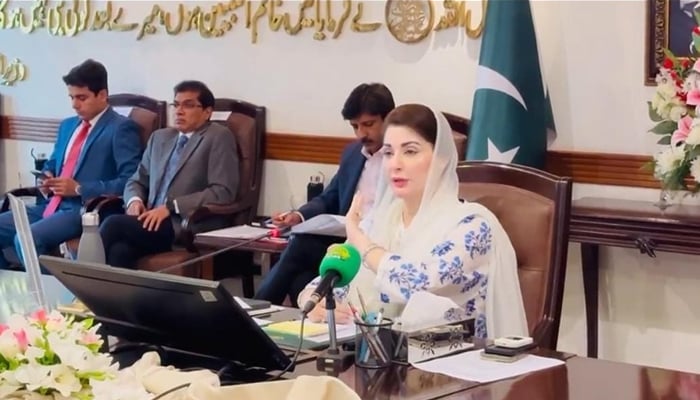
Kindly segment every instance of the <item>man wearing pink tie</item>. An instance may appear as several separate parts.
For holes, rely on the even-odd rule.
[[[139,163],[142,150],[138,125],[133,121],[115,112],[108,104],[108,76],[104,66],[93,60],[88,60],[72,69],[63,79],[77,116],[68,118],[61,122],[52,154],[42,171],[45,177],[40,182],[46,200],[27,210],[32,233],[38,254],[44,254],[59,246],[62,242],[81,235],[81,207],[88,199],[104,194],[121,195],[127,179],[134,173]],[[14,246],[19,251],[11,212],[0,213],[0,246],[3,250]],[[8,262],[0,253],[0,268],[7,268]]]

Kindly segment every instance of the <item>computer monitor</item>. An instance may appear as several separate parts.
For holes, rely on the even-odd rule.
[[[109,334],[129,341],[146,343],[182,351],[241,363],[248,367],[257,367],[269,370],[284,370],[291,360],[238,304],[230,293],[218,282],[145,271],[130,270],[42,255],[38,260],[92,312]]]

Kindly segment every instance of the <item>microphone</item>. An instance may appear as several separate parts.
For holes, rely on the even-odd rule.
[[[354,246],[347,244],[334,244],[329,247],[326,254],[322,260],[319,269],[319,274],[322,278],[319,284],[312,294],[310,298],[305,304],[302,310],[302,315],[308,314],[330,291],[334,287],[340,287],[348,285],[358,272],[361,264],[361,256],[358,250]]]
[[[292,227],[284,227],[282,228],[277,228],[271,229],[267,232],[246,240],[239,242],[232,245],[194,258],[186,261],[163,269],[158,271],[160,273],[164,273],[193,264],[215,256],[244,246],[257,241],[260,240],[271,237],[279,237]]]

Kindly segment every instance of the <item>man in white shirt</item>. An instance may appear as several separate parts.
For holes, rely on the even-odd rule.
[[[120,195],[128,178],[136,170],[142,150],[138,125],[133,121],[117,113],[108,105],[108,78],[106,69],[102,64],[93,60],[88,60],[73,68],[63,77],[73,108],[77,115],[66,119],[61,122],[52,154],[42,170],[43,178],[39,180],[40,189],[46,199],[27,209],[28,216],[34,241],[39,255],[48,253],[57,248],[63,242],[80,236],[82,229],[80,210],[87,200],[102,195]],[[0,213],[0,247],[5,250],[16,248],[21,255],[11,212]],[[0,253],[0,268],[7,268],[10,264]]]
[[[349,121],[358,140],[347,146],[342,153],[338,172],[321,195],[317,196],[297,210],[273,216],[273,223],[280,226],[291,226],[320,214],[346,215],[355,193],[359,190],[365,202],[363,206],[365,212],[371,208],[374,198],[374,193],[381,170],[381,152],[384,117],[395,107],[392,94],[385,85],[377,83],[359,85],[350,93],[341,112],[344,119]],[[263,281],[255,297],[280,305],[288,294],[295,307],[298,294],[310,281],[318,275],[318,267],[329,245],[341,241],[341,238],[312,235],[294,235],[279,260],[273,267]]]

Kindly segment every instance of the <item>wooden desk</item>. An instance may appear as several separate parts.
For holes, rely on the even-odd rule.
[[[239,239],[220,237],[215,237],[196,235],[194,241],[194,245],[199,249],[204,249],[217,250],[245,242],[247,241],[243,239]],[[279,242],[267,240],[260,240],[244,244],[237,248],[235,250],[261,252],[275,254],[281,253],[287,247],[287,242]]]
[[[466,381],[444,375],[423,371],[410,366],[394,365],[388,368],[373,370],[353,366],[339,374],[338,378],[348,385],[363,399],[439,399],[448,398],[461,399],[465,390],[484,385],[478,382]],[[316,362],[312,361],[297,365],[293,373],[285,375],[285,378],[292,378],[302,375],[311,375],[316,376],[324,374],[316,370]],[[566,360],[576,356],[572,354],[542,350],[535,354]],[[483,347],[484,341],[475,342],[477,347]]]
[[[262,240],[246,243],[248,240],[220,237],[216,237],[196,235],[193,243],[200,252],[204,253],[217,251],[238,244],[242,245],[234,250],[239,251],[245,251],[265,253],[270,254],[270,264],[274,262],[279,254],[283,252],[287,245],[287,242],[281,242],[266,240]],[[244,296],[249,298],[253,297],[255,291],[253,273],[241,275]],[[210,272],[211,276],[214,273]]]
[[[657,251],[700,255],[700,206],[672,206],[662,211],[651,202],[629,201],[618,199],[594,198],[588,197],[573,201],[569,236],[571,241],[581,243],[581,251],[587,327],[587,353],[589,357],[598,357],[598,319],[599,245],[639,249],[641,253],[655,258]]]
[[[608,399],[640,400],[685,399],[693,398],[700,393],[700,375],[670,370],[619,363],[588,358],[576,357],[568,360],[565,365],[528,374],[520,377],[479,386],[445,398],[469,400],[569,400]]]

